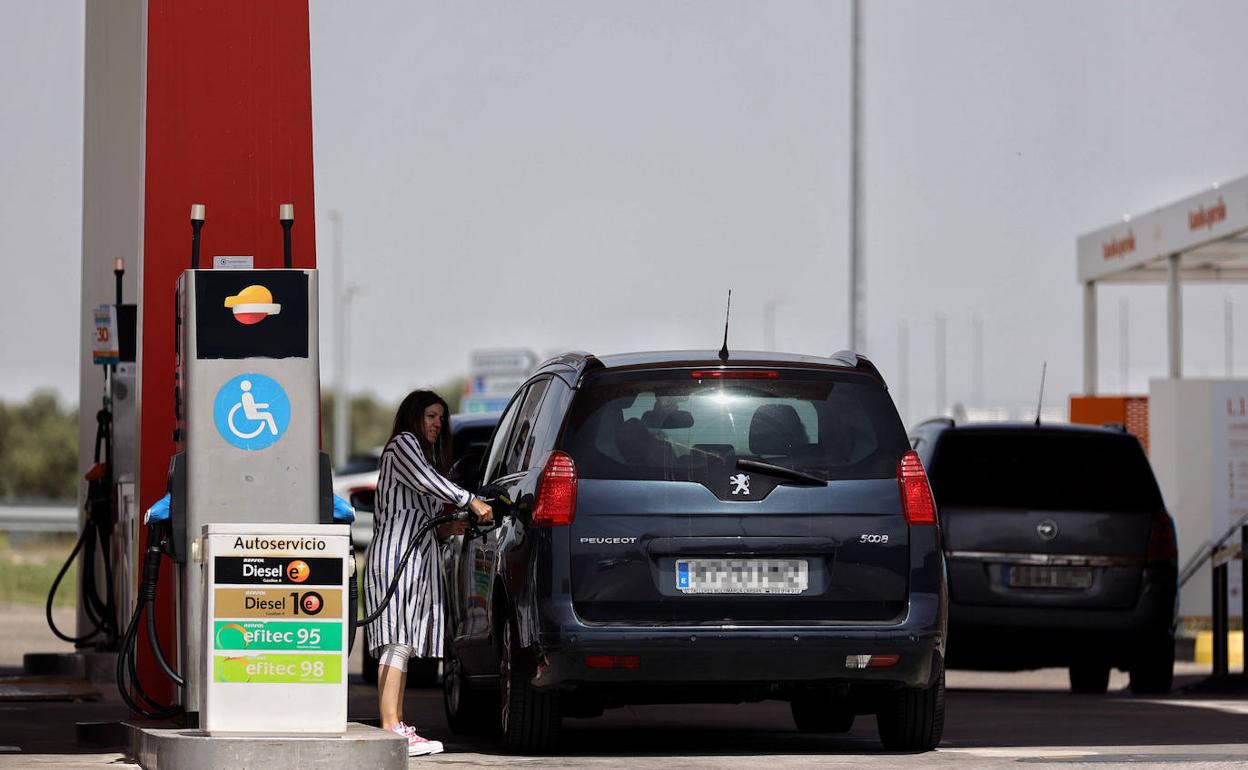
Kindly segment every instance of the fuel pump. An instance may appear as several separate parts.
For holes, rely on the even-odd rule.
[[[121,624],[116,597],[118,582],[114,532],[126,503],[116,482],[132,469],[134,425],[133,391],[136,338],[136,305],[123,302],[124,260],[119,258],[114,262],[115,303],[96,308],[96,336],[92,358],[103,370],[103,392],[101,408],[96,412],[96,428],[92,466],[85,475],[88,484],[83,528],[75,545],[50,587],[45,609],[47,624],[54,635],[79,647],[92,646],[99,650],[116,650]],[[79,583],[81,618],[76,635],[70,635],[56,625],[52,610],[55,597],[68,570],[75,560],[80,560]]]

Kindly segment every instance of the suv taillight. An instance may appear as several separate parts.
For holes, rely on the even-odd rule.
[[[1158,561],[1172,561],[1178,559],[1177,542],[1172,520],[1163,509],[1154,513],[1151,521],[1150,532],[1147,554],[1147,560],[1151,562]]]
[[[934,501],[923,465],[916,452],[912,450],[905,453],[899,463],[898,470],[898,479],[901,495],[904,516],[908,524],[936,524],[936,511]]]
[[[574,522],[578,479],[575,464],[569,455],[560,451],[553,451],[549,456],[539,479],[534,510],[531,521],[534,526],[566,526]]]

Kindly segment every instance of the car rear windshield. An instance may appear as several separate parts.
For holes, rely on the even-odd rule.
[[[1140,511],[1152,512],[1163,506],[1152,471],[1138,441],[1132,436],[1071,432],[1010,432],[955,430],[945,433],[938,443],[929,476],[939,506],[1102,512]]]
[[[899,458],[908,448],[903,426],[884,387],[865,376],[781,369],[762,377],[745,379],[699,379],[689,370],[603,373],[586,380],[576,398],[560,445],[572,455],[581,478],[691,481],[705,484],[710,476],[735,471],[738,458],[780,465],[827,479],[895,477]]]

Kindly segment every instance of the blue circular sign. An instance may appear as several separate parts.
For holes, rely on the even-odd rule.
[[[289,426],[291,409],[287,394],[278,382],[262,374],[246,373],[230,379],[219,390],[214,403],[214,420],[219,433],[226,442],[237,448],[249,451],[265,449],[280,440]]]

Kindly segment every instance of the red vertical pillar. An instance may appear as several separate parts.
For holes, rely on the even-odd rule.
[[[252,255],[257,269],[282,267],[282,235],[277,216],[280,203],[295,203],[294,267],[315,267],[312,131],[308,4],[305,0],[148,0],[141,337],[140,501],[144,509],[166,493],[166,471],[174,448],[174,308],[176,279],[189,266],[190,242],[189,212],[193,202],[206,205],[200,268],[211,267],[215,255]],[[176,654],[172,570],[166,562],[158,598],[158,626],[168,654]],[[141,678],[151,695],[167,700],[173,692],[150,658],[145,637],[140,634],[138,654]]]

